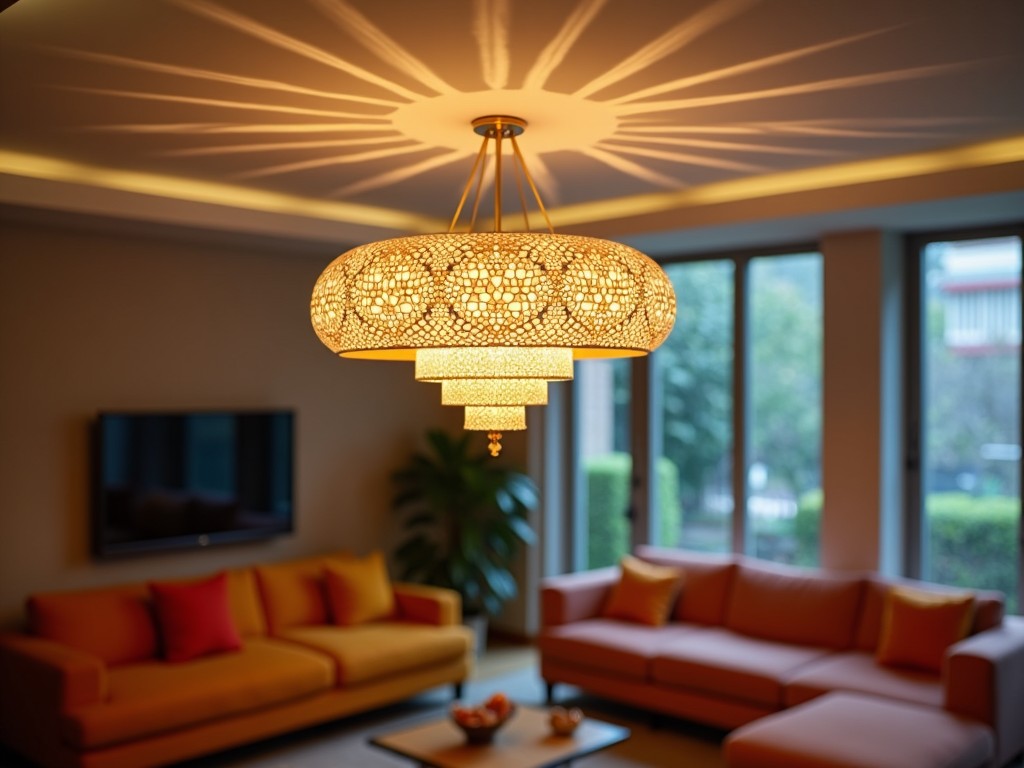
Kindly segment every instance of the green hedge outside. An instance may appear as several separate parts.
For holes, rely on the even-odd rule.
[[[823,503],[823,492],[818,488],[805,493],[798,499],[797,512],[794,522],[796,545],[795,563],[804,566],[820,566],[820,527],[821,511]]]
[[[928,580],[943,584],[999,590],[1007,594],[1007,612],[1019,613],[1020,599],[1018,594],[1017,553],[1021,512],[1019,498],[1003,496],[974,497],[960,492],[929,493],[927,500],[928,551],[923,553],[928,564]],[[820,533],[822,495],[820,489],[806,493],[799,501],[796,522],[798,561],[809,564],[809,553],[816,552]]]
[[[621,451],[584,458],[583,465],[587,495],[588,531],[587,562],[589,569],[617,564],[622,554],[630,551],[629,522],[625,514],[629,504],[630,481],[632,464],[630,455]],[[669,459],[662,457],[656,465],[660,511],[659,520],[659,542],[671,546],[679,540],[682,521],[682,511],[679,502],[679,480],[678,469]]]

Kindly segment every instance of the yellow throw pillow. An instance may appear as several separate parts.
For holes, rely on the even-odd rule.
[[[882,628],[876,658],[879,663],[894,666],[908,667],[940,673],[947,647],[967,637],[973,617],[974,598],[971,593],[937,593],[905,587],[893,587],[888,593],[883,611]]]
[[[329,606],[334,623],[338,625],[350,625],[359,624],[392,616],[395,608],[394,595],[383,556],[378,550],[362,558],[329,559],[325,572],[325,576]]]
[[[652,564],[626,554],[621,561],[621,579],[615,586],[603,611],[603,616],[655,626],[663,625],[666,621],[673,603],[682,584],[683,572],[677,568]]]

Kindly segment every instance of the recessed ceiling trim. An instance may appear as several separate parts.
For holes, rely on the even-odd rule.
[[[220,183],[99,167],[49,157],[0,150],[0,174],[85,187],[200,203],[335,222],[342,222],[400,232],[433,232],[442,230],[446,225],[442,220],[412,212],[353,203],[315,199]],[[5,202],[22,203],[6,183],[0,196]]]
[[[551,219],[557,228],[618,220],[673,210],[773,197],[778,195],[829,190],[867,183],[914,179],[947,172],[1024,162],[1024,135],[965,146],[785,172],[759,175],[668,192],[623,197],[560,207],[551,211]]]

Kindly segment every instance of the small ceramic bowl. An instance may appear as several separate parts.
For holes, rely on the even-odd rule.
[[[559,706],[551,708],[549,715],[549,724],[554,734],[560,736],[571,736],[584,718],[583,712],[578,708],[575,707],[568,709]]]

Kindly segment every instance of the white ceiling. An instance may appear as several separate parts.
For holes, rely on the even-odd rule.
[[[889,219],[956,225],[1005,220],[1024,212],[1024,3],[1019,0],[83,0],[20,0],[0,14],[0,202],[21,208],[49,209],[346,243],[447,226],[479,144],[468,123],[482,114],[516,114],[530,123],[520,142],[558,229],[630,239],[657,253],[803,239],[827,228],[890,225]],[[951,215],[947,200],[961,199]]]

